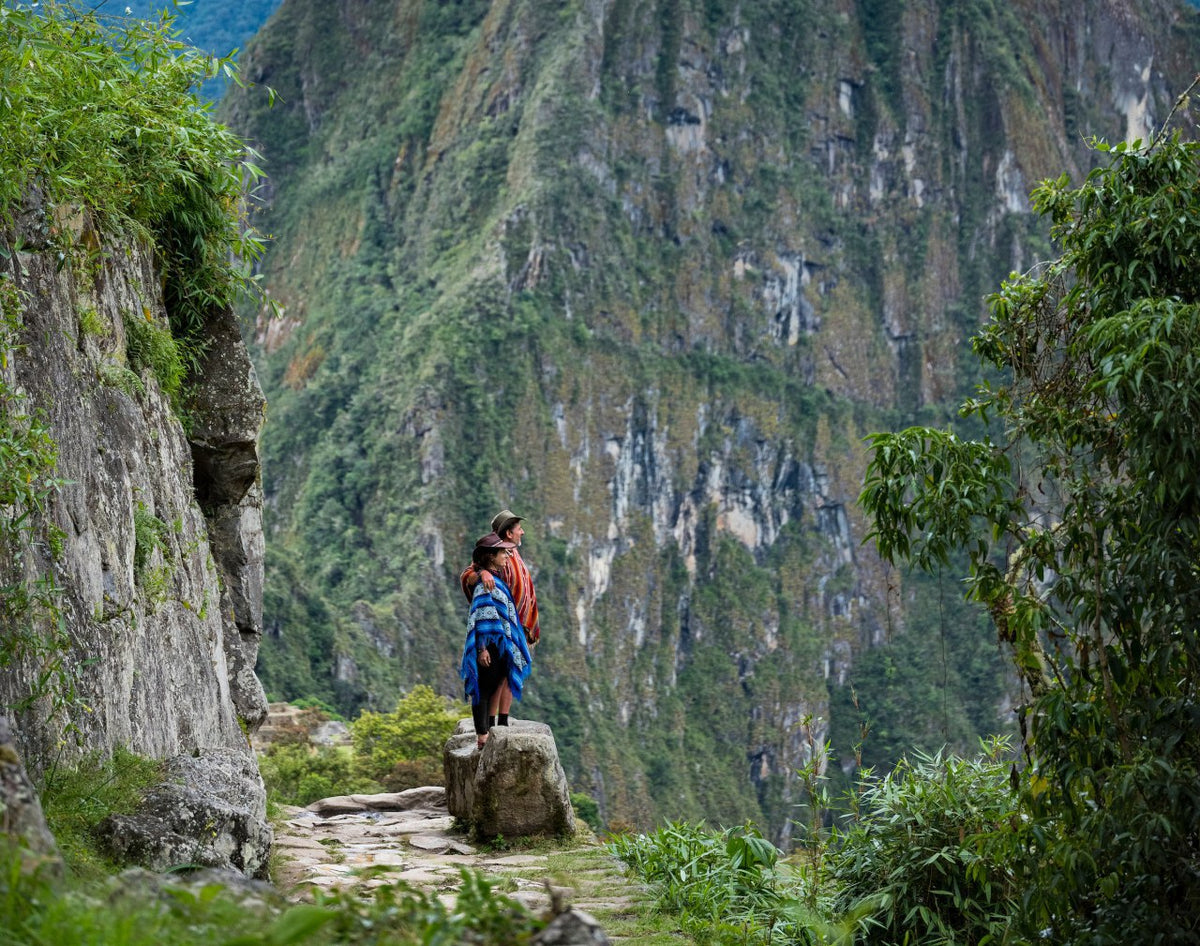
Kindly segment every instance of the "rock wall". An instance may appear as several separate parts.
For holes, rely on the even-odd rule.
[[[253,670],[261,631],[262,545],[257,437],[264,413],[264,399],[230,313],[214,313],[194,398],[186,407],[187,431],[149,368],[135,371],[128,352],[127,323],[131,318],[167,328],[158,275],[150,254],[139,244],[98,234],[84,215],[50,214],[35,206],[4,240],[3,274],[18,290],[22,326],[3,362],[4,378],[25,394],[22,409],[43,418],[57,447],[60,486],[34,520],[40,537],[23,559],[24,576],[4,575],[4,582],[49,577],[60,588],[59,617],[37,625],[43,649],[19,656],[0,678],[0,702],[20,708],[18,730],[26,762],[34,770],[81,752],[123,746],[137,754],[164,758],[221,746],[247,751],[247,736],[266,716],[266,698]],[[77,250],[64,258],[48,234],[65,229]],[[49,669],[50,692],[37,696],[38,682]]]

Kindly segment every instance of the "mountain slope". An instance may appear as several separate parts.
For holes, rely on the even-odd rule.
[[[1006,725],[1007,693],[988,629],[947,590],[886,572],[863,541],[865,526],[855,507],[867,431],[935,417],[974,382],[965,340],[984,313],[982,295],[1047,250],[1025,195],[1039,177],[1089,166],[1083,134],[1146,136],[1164,119],[1198,49],[1195,12],[1171,2],[1109,3],[1081,14],[1068,4],[867,0],[833,6],[809,2],[464,0],[452,3],[287,0],[244,57],[247,77],[282,93],[274,110],[256,93],[231,93],[225,117],[262,146],[272,175],[262,225],[277,238],[262,272],[283,313],[260,316],[253,330],[272,415],[264,436],[270,580],[261,673],[269,690],[322,696],[346,708],[390,705],[399,689],[423,681],[454,694],[464,606],[453,578],[501,505],[527,515],[545,631],[526,708],[555,727],[573,785],[598,797],[606,817],[643,822],[662,815],[763,820],[783,840],[797,791],[793,772],[833,730],[836,753],[850,757],[860,710],[875,723],[867,755],[884,760],[906,745],[971,744],[974,734]]]

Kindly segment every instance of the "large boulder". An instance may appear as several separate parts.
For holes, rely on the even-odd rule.
[[[545,724],[511,719],[510,725],[493,727],[488,741],[482,750],[478,749],[471,719],[461,721],[445,747],[443,757],[447,807],[450,814],[467,822],[478,837],[574,834],[575,823],[568,787],[551,728]]]
[[[29,861],[59,866],[56,842],[46,823],[37,793],[29,778],[17,748],[15,735],[8,719],[0,715],[0,836],[15,843],[27,856]]]
[[[253,877],[266,877],[273,832],[266,819],[265,792],[252,752],[216,747],[167,760],[165,781],[149,791],[136,814],[109,816],[99,827],[111,854],[120,861],[159,871],[188,867],[206,867],[236,870]]]

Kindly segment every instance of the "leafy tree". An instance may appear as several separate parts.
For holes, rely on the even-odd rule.
[[[351,753],[340,747],[319,747],[305,741],[272,744],[259,759],[259,765],[270,801],[277,804],[304,806],[321,799],[337,795],[361,793],[366,794],[378,792],[381,787],[378,783],[355,773]]]
[[[993,422],[993,436],[969,441],[948,430],[918,428],[872,436],[873,452],[861,501],[873,518],[873,537],[883,557],[933,571],[962,549],[970,559],[969,593],[986,606],[1030,693],[1021,718],[1028,762],[1019,784],[1026,815],[1009,830],[1023,884],[1020,924],[1025,934],[1060,943],[1124,943],[1132,929],[1143,942],[1194,942],[1200,927],[1200,710],[1197,700],[1200,612],[1200,227],[1200,146],[1162,135],[1148,147],[1096,145],[1109,159],[1076,188],[1064,177],[1044,182],[1032,193],[1036,210],[1050,219],[1060,258],[1008,280],[990,300],[992,321],[974,340],[974,351],[1007,379],[981,388],[961,411]]]
[[[441,753],[459,718],[450,709],[446,700],[426,685],[418,685],[400,699],[394,713],[387,714],[365,711],[351,725],[352,742],[355,754],[355,768],[360,774],[378,780],[394,790],[425,784],[441,784]]]

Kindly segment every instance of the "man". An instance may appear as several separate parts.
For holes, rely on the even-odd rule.
[[[521,523],[525,520],[507,508],[501,510],[491,521],[493,532],[501,539],[515,545],[500,570],[500,577],[512,592],[512,597],[531,652],[540,640],[540,630],[537,599],[531,574],[519,550],[525,532]],[[507,726],[512,694],[506,683],[493,695],[489,709],[489,723]],[[482,580],[490,592],[494,586],[493,576],[485,569],[480,569],[473,563],[460,575],[460,583],[465,596],[471,600],[475,584]]]

